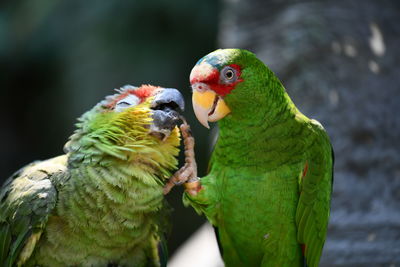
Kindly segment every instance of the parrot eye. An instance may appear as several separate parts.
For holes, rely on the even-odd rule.
[[[221,72],[221,81],[224,83],[231,83],[236,81],[237,79],[237,73],[235,69],[229,66],[228,66],[224,68],[223,68]]]
[[[129,107],[135,106],[140,103],[140,99],[136,96],[131,94],[126,97],[118,101],[115,106],[114,111],[119,112],[120,112]]]
[[[231,70],[227,70],[225,73],[225,77],[228,79],[232,79],[234,75],[233,71]]]
[[[127,107],[131,105],[127,102],[123,101],[122,101],[117,103],[118,107]]]

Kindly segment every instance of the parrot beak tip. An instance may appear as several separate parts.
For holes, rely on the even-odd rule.
[[[208,129],[210,129],[210,127],[208,123],[207,121],[205,124],[201,124]]]

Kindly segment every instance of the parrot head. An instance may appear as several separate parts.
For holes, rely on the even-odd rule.
[[[164,88],[148,85],[143,85],[140,87],[135,87],[128,85],[116,90],[120,93],[107,98],[102,104],[105,109],[102,113],[111,113],[114,120],[110,120],[113,124],[117,121],[123,122],[130,127],[137,127],[141,125],[147,133],[163,141],[167,139],[171,132],[176,126],[180,119],[180,114],[184,109],[184,100],[182,95],[177,89],[171,88]],[[106,117],[110,116],[107,114]]]
[[[257,92],[257,87],[267,75],[270,71],[254,54],[246,50],[238,49],[219,49],[207,55],[199,60],[192,70],[190,76],[190,82],[193,90],[192,101],[195,114],[202,125],[209,128],[208,122],[215,122],[225,117],[230,114],[244,112],[244,108],[250,108],[257,109],[257,97],[265,97],[265,92]]]
[[[93,108],[78,119],[77,129],[68,142],[65,147],[65,151],[84,155],[107,155],[123,159],[127,159],[138,158],[140,153],[145,157],[151,158],[163,153],[163,151],[170,156],[177,156],[180,139],[179,129],[176,126],[180,120],[180,114],[184,109],[184,99],[180,92],[176,89],[159,87],[148,85],[144,85],[137,87],[127,85],[119,89],[115,89],[118,93],[107,97]]]

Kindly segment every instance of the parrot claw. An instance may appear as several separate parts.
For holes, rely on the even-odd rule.
[[[173,181],[174,185],[181,185],[185,182],[180,181]]]
[[[187,182],[197,179],[197,164],[195,160],[194,146],[195,142],[190,129],[190,126],[182,116],[181,118],[183,123],[180,128],[183,138],[185,149],[185,165],[174,174],[168,181],[164,187],[164,194],[166,194],[176,185],[180,185]]]

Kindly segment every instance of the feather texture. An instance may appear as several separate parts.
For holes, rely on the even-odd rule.
[[[131,107],[115,111],[108,104],[118,98],[120,94],[130,94],[136,92],[130,87],[124,87],[118,94],[107,98],[85,114],[79,119],[76,130],[65,147],[66,154],[46,161],[32,163],[13,175],[3,186],[0,192],[0,258],[1,266],[106,266],[110,265],[127,266],[160,266],[165,260],[166,255],[160,255],[158,249],[159,242],[165,242],[164,235],[168,230],[169,209],[163,197],[163,185],[176,167],[180,135],[176,126],[164,140],[151,136],[149,128],[152,123],[152,111],[150,107],[153,98],[150,93],[147,98]],[[146,86],[147,93],[152,87]]]
[[[328,221],[332,184],[332,156],[330,143],[327,134],[320,124],[306,117],[296,108],[277,77],[259,60],[250,52],[238,49],[224,49],[210,53],[196,64],[210,64],[205,70],[209,70],[213,77],[226,66],[236,65],[242,71],[234,88],[223,98],[231,113],[218,121],[219,135],[211,159],[209,174],[200,180],[202,188],[197,195],[184,194],[185,205],[191,205],[200,213],[204,213],[208,219],[218,230],[219,239],[223,252],[223,258],[226,266],[303,266],[305,260],[309,267],[318,266],[325,238]],[[200,77],[191,77],[194,81],[204,83],[211,89],[216,85],[207,83],[209,74],[202,72]],[[305,255],[302,254],[302,246],[305,246]],[[220,76],[216,82],[224,79]]]

